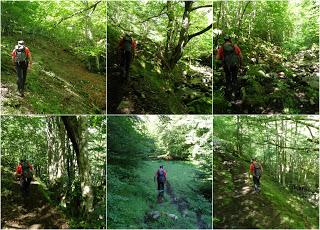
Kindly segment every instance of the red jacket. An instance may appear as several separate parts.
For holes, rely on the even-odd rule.
[[[254,164],[252,162],[250,165],[250,171],[253,175],[254,173]]]
[[[20,162],[16,169],[16,173],[18,174],[22,174],[22,166]],[[34,170],[33,169],[32,165],[28,162],[27,162],[29,166],[30,170]]]
[[[132,39],[131,43],[131,47],[133,51],[135,49],[137,45],[136,41]],[[122,38],[119,43],[119,48],[122,49],[124,48],[124,38]]]
[[[158,178],[159,174],[159,170],[161,169],[158,169],[156,173],[156,177]],[[164,174],[165,178],[167,175],[166,171],[163,169]]]
[[[223,46],[222,46],[218,48],[218,53],[219,59],[223,60],[224,55],[223,50]],[[236,55],[240,55],[241,53],[241,52],[240,48],[236,45],[234,45],[234,50],[236,54]]]
[[[31,55],[31,53],[28,47],[25,47],[25,53],[28,59],[30,59]],[[11,54],[11,55],[14,59],[15,61],[16,55],[16,49],[14,49]]]

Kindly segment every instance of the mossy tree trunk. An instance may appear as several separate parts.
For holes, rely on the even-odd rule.
[[[91,183],[91,177],[88,156],[88,126],[87,122],[86,117],[77,117],[74,116],[70,117],[62,117],[65,126],[67,131],[68,136],[72,143],[73,148],[76,154],[79,173],[80,179],[82,199],[81,206],[82,214],[85,216],[92,211],[93,201],[93,193]]]

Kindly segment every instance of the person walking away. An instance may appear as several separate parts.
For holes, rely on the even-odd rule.
[[[159,191],[158,196],[158,202],[162,202],[163,195],[164,191],[164,187],[167,177],[167,173],[163,167],[163,165],[162,164],[155,174],[154,179],[154,181],[156,177],[157,181],[158,193]]]
[[[18,43],[13,50],[11,54],[12,58],[12,61],[16,68],[17,76],[17,86],[19,95],[22,97],[24,96],[24,92],[26,79],[28,66],[30,65],[31,68],[32,62],[31,53],[28,47],[26,47],[24,41],[18,41]]]
[[[223,70],[224,68],[225,77],[226,81],[225,96],[227,100],[231,100],[235,98],[236,97],[238,93],[237,76],[239,69],[242,64],[243,57],[240,49],[237,45],[232,43],[231,37],[227,35],[227,36],[224,37],[224,43],[220,48],[219,46],[218,51],[216,56],[216,60],[222,60]]]
[[[137,44],[135,40],[128,34],[125,34],[119,43],[120,59],[120,65],[121,69],[123,72],[123,76],[127,79],[129,75],[129,71],[131,63],[135,55],[135,51]]]
[[[20,162],[16,169],[16,173],[18,176],[20,180],[20,188],[22,193],[24,194],[28,194],[29,192],[30,183],[31,183],[33,175],[33,168],[29,161],[28,161],[24,159],[22,160],[20,160]]]
[[[252,174],[253,178],[254,188],[256,192],[259,192],[261,190],[260,187],[260,179],[262,175],[263,170],[262,166],[258,161],[257,163],[256,159],[252,159],[252,161],[250,165],[250,173]]]

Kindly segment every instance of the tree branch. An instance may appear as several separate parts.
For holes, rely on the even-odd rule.
[[[165,10],[166,6],[166,4],[159,13],[159,14],[152,16],[140,22],[141,23],[147,22],[148,21],[154,18],[161,17],[159,16],[163,15],[167,13],[163,12]]]
[[[84,9],[78,11],[68,16],[66,16],[60,19],[55,25],[56,26],[63,22],[64,21],[73,17],[79,14],[81,14],[93,8],[93,12],[94,11],[97,5],[103,1],[101,0],[100,0],[96,2],[90,6]]]
[[[212,4],[210,4],[201,6],[194,7],[189,11],[191,12],[198,9],[203,8],[207,8],[211,7],[212,8],[213,7]]]
[[[200,31],[190,35],[188,35],[188,41],[192,39],[192,38],[200,35],[206,32],[212,28],[212,24],[209,25],[209,26]]]

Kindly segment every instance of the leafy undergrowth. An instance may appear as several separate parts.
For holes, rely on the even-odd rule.
[[[112,172],[120,169],[113,166],[108,166],[108,211],[108,228],[149,228],[154,229],[165,228],[170,229],[193,228],[198,228],[202,227],[211,228],[212,219],[211,214],[212,203],[199,194],[194,178],[196,171],[195,167],[185,163],[173,162],[149,161],[143,163],[138,170],[136,175],[131,178],[117,178]],[[168,180],[170,184],[170,191],[168,185],[163,203],[157,203],[157,189],[156,184],[153,180],[154,173],[162,163],[168,174]],[[157,220],[149,217],[151,212],[158,212],[160,216]],[[178,219],[173,219],[169,216],[174,215]]]
[[[229,154],[218,148],[215,149],[214,168],[214,228],[262,228],[266,229],[271,228],[317,229],[319,225],[319,217],[318,208],[314,206],[306,200],[287,190],[271,179],[268,175],[266,169],[261,181],[261,193],[253,193],[252,179],[248,174],[249,163],[230,153]]]
[[[27,197],[22,197],[19,184],[15,179],[12,172],[6,168],[2,168],[1,180],[2,184],[1,195],[2,202],[1,209],[1,225],[2,229],[10,229],[14,228],[23,229],[46,229],[69,228],[69,224],[65,216],[48,201],[48,196],[44,195],[42,185],[35,179],[30,185],[30,193]]]
[[[105,76],[97,74],[91,73],[86,69],[85,64],[81,62],[80,58],[70,52],[67,48],[63,48],[51,41],[49,42],[46,38],[30,39],[26,38],[27,44],[31,51],[33,60],[32,68],[28,71],[26,83],[25,97],[23,98],[17,95],[16,76],[15,69],[11,62],[11,52],[17,39],[13,37],[3,37],[1,46],[2,52],[2,66],[2,83],[1,90],[3,114],[41,113],[54,114],[79,114],[102,113],[105,109],[106,94],[105,83]]]
[[[225,82],[222,68],[219,68],[214,71],[214,90],[213,101],[214,113],[257,113],[270,114],[274,113],[295,114],[317,114],[319,110],[318,106],[319,102],[318,94],[319,90],[319,65],[318,61],[319,57],[318,52],[319,47],[315,45],[308,49],[302,50],[292,55],[285,54],[285,50],[273,45],[273,44],[260,40],[255,41],[245,40],[241,48],[244,56],[244,64],[243,71],[238,74],[238,89],[239,93],[234,100],[226,100],[224,96]]]
[[[108,113],[156,114],[212,114],[212,74],[211,61],[203,61],[208,57],[203,57],[192,61],[185,59],[180,61],[172,73],[162,70],[160,63],[160,59],[156,54],[155,43],[151,42],[147,42],[143,43],[143,47],[137,47],[136,55],[131,65],[129,77],[128,81],[122,78],[119,65],[119,55],[117,51],[117,40],[120,35],[111,28],[108,28],[108,58],[108,96]],[[137,37],[139,41],[145,39]]]

